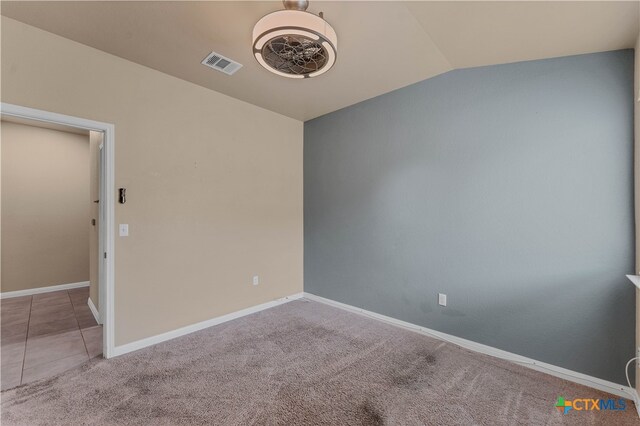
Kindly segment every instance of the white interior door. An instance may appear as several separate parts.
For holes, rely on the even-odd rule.
[[[106,269],[105,229],[106,217],[105,213],[106,203],[104,202],[106,193],[105,162],[104,140],[99,147],[99,169],[98,173],[99,179],[99,212],[98,245],[99,249],[98,252],[100,258],[98,262],[98,282],[99,304],[98,308],[99,312],[100,322],[104,321],[106,291],[106,286],[105,273]]]

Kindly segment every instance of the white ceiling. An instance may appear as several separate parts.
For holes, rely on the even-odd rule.
[[[309,12],[322,12],[338,33],[338,61],[329,72],[317,78],[301,80],[283,78],[264,70],[253,58],[251,50],[251,32],[256,21],[269,12],[282,9],[281,1],[187,2],[58,2],[54,1],[34,2],[2,1],[1,14],[191,82],[300,120],[307,120],[453,69],[627,48],[634,47],[640,24],[639,1],[569,2],[437,2],[363,1],[341,2],[312,0]],[[245,65],[235,75],[228,76],[201,65],[201,61],[212,49]]]

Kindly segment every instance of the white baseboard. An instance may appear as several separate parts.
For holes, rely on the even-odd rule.
[[[303,297],[303,292],[288,296],[244,309],[214,318],[174,330],[150,337],[126,344],[114,347],[112,356],[118,356],[182,336],[213,326],[235,319],[277,306]]]
[[[502,359],[576,383],[625,398],[630,398],[636,401],[637,395],[635,389],[622,385],[556,366],[475,342],[403,321],[339,302],[304,292],[304,298],[325,304],[358,314],[431,337],[448,342],[472,351],[496,357]]]
[[[118,356],[182,336],[238,318],[277,306],[296,299],[305,298],[355,313],[434,338],[448,342],[472,351],[496,357],[502,359],[576,383],[619,396],[637,401],[637,394],[635,389],[615,383],[546,363],[448,334],[379,314],[349,305],[304,292],[295,294],[191,325],[123,345],[116,346],[113,351],[113,356]],[[97,313],[94,309],[93,303],[89,300],[89,305],[95,317]]]
[[[87,301],[87,303],[95,319],[98,324],[102,324],[103,323],[100,315],[98,310],[94,304],[90,297],[89,297]]]
[[[82,282],[72,283],[67,284],[57,285],[16,291],[4,292],[0,293],[0,299],[12,298],[32,295],[71,289],[85,287],[89,286],[89,281]]]

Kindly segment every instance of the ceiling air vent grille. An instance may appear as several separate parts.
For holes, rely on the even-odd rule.
[[[241,64],[215,52],[211,52],[201,63],[204,65],[229,75],[233,74],[243,66]]]

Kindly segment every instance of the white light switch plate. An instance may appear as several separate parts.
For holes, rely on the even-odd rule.
[[[447,306],[447,295],[445,294],[439,293],[438,296],[438,304],[441,306]]]
[[[124,237],[128,236],[129,234],[128,228],[128,224],[120,224],[119,227],[119,236]]]
[[[259,276],[255,275],[257,276],[253,276],[253,285],[255,286],[259,285]]]

